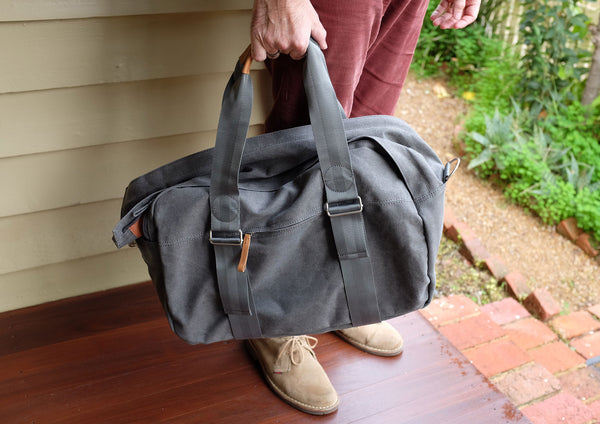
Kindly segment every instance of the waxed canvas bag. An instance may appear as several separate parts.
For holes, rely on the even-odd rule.
[[[445,183],[453,172],[451,163],[444,165],[430,147],[405,122],[390,116],[374,116],[346,119],[333,91],[321,50],[311,41],[305,61],[304,82],[309,104],[311,125],[280,131],[246,139],[252,105],[252,87],[249,72],[248,53],[240,59],[224,93],[215,147],[183,158],[159,168],[132,181],[125,192],[120,221],[112,235],[118,248],[136,241],[174,333],[189,343],[210,343],[224,340],[318,333],[377,322],[422,308],[431,301],[435,286],[434,265],[442,232]]]

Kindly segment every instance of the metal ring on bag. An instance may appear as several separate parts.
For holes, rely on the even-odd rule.
[[[448,181],[460,166],[460,158],[457,157],[447,162],[444,168],[443,175],[443,181],[444,183]],[[456,166],[452,169],[451,170],[451,165],[456,162]]]

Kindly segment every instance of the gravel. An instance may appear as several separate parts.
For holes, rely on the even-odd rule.
[[[478,179],[467,167],[465,162],[447,184],[446,205],[451,208],[456,218],[467,223],[481,240],[488,251],[501,257],[511,270],[518,270],[526,276],[531,289],[546,288],[561,305],[565,313],[585,308],[600,303],[600,263],[584,254],[579,248],[558,234],[553,226],[545,225],[540,219],[506,199],[498,188],[488,182]],[[444,162],[458,156],[455,146],[457,126],[467,110],[467,103],[454,95],[441,79],[418,79],[412,74],[407,79],[395,114],[410,124],[432,147]],[[457,255],[457,246],[449,241],[443,241],[437,266],[439,295],[462,292],[480,303],[486,303],[504,295],[487,273],[475,270]]]

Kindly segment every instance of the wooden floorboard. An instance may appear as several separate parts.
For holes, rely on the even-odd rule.
[[[380,358],[358,351],[331,334],[320,335],[316,352],[341,398],[339,410],[330,416],[316,417],[301,413],[282,402],[266,387],[256,366],[249,357],[242,342],[232,341],[191,347],[179,339],[170,331],[150,282],[0,314],[0,423],[178,423],[303,423],[317,421],[331,423],[410,423],[418,424],[461,423],[493,424],[529,422],[473,365],[417,312],[389,321],[404,335],[406,350],[400,358]]]

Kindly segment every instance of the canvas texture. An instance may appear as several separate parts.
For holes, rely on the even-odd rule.
[[[249,75],[241,75],[239,64],[225,91],[216,147],[180,159],[133,180],[125,192],[120,221],[112,235],[118,247],[136,241],[173,331],[188,343],[209,343],[236,338],[270,337],[321,333],[391,318],[422,308],[431,301],[435,286],[435,262],[442,233],[445,183],[450,173],[434,152],[406,122],[390,116],[373,116],[345,119],[330,98],[323,105],[310,99],[331,87],[324,64],[313,46],[307,59],[318,71],[307,71],[307,79],[317,80],[309,97],[312,124],[245,139],[251,105]],[[237,270],[243,247],[238,244],[213,245],[208,237],[212,229],[214,238],[251,234],[245,272]],[[343,147],[322,139],[340,138],[340,128],[328,123],[340,120]],[[354,192],[359,195],[363,211],[355,211]],[[342,212],[339,216],[328,216],[326,205]],[[230,145],[219,149],[219,143]]]

